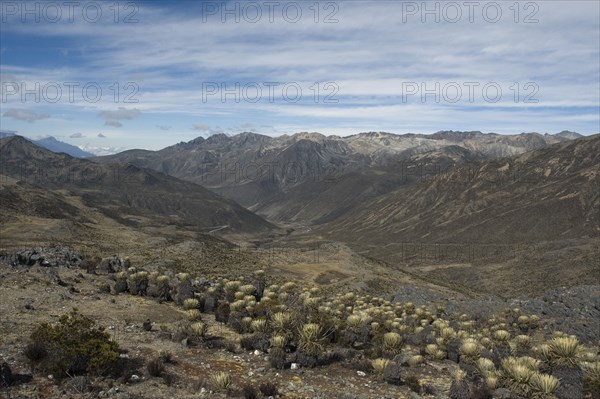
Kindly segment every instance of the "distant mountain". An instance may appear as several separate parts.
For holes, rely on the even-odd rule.
[[[84,151],[77,147],[67,143],[58,140],[51,136],[45,138],[37,140],[33,140],[33,142],[51,151],[58,153],[64,153],[77,158],[84,158],[96,156],[93,153]]]
[[[129,219],[135,220],[141,218],[157,221],[161,219],[163,224],[173,226],[192,226],[199,231],[206,232],[221,227],[229,233],[241,233],[267,231],[273,228],[271,224],[231,200],[225,199],[198,185],[175,178],[158,172],[129,165],[110,164],[102,165],[85,159],[75,158],[63,153],[55,153],[36,145],[20,136],[0,138],[0,174],[8,177],[50,190],[65,190],[89,208],[93,208],[121,223],[129,223]]]
[[[554,135],[556,136],[568,139],[575,139],[583,137],[581,134],[575,132],[567,131],[563,131]]]
[[[428,175],[447,167],[450,154],[454,152],[452,164],[481,159],[490,159],[521,154],[528,151],[568,140],[568,137],[530,133],[515,135],[503,135],[491,133],[442,131],[431,135],[417,134],[400,135],[382,132],[371,132],[343,137],[304,132],[289,136],[272,137],[247,132],[232,136],[220,134],[185,142],[156,151],[132,150],[110,156],[94,158],[98,163],[119,162],[152,169],[200,184],[276,222],[321,223],[351,209],[355,202],[369,196],[383,194],[407,182],[398,178],[399,170],[421,154],[431,153],[430,161],[423,157],[416,166],[429,169]],[[362,182],[349,191],[353,181]],[[459,148],[463,152],[457,156]]]
[[[64,142],[58,140],[52,136],[49,136],[44,138],[36,140],[28,138],[25,138],[51,151],[58,153],[64,153],[70,155],[74,157],[81,158],[93,157],[96,154],[89,152],[85,151],[77,147]],[[15,132],[7,131],[0,131],[0,139],[7,137],[15,136]]]
[[[15,133],[11,131],[0,131],[0,139],[3,138],[13,136],[15,135]]]

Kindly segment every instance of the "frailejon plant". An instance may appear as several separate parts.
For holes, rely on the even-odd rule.
[[[271,321],[271,325],[272,329],[275,334],[285,336],[289,338],[293,337],[294,322],[293,321],[291,312],[278,312],[273,314]]]
[[[592,362],[584,362],[581,364],[584,374],[584,388],[588,393],[600,392],[600,361],[596,361]]]
[[[185,312],[187,319],[191,322],[193,322],[201,320],[201,312],[197,309],[189,309],[191,310],[186,310]]]
[[[464,341],[460,347],[462,358],[464,358],[470,363],[475,363],[479,358],[481,353],[481,349],[477,341],[473,339],[468,339]]]
[[[400,334],[393,332],[389,332],[383,335],[382,346],[382,353],[387,357],[393,358],[395,356],[400,353],[404,342],[402,337]]]
[[[305,366],[312,367],[317,365],[321,356],[324,352],[325,348],[325,339],[322,328],[321,326],[315,323],[308,323],[303,325],[299,332],[298,348],[299,354],[299,363]]]
[[[209,379],[210,386],[214,391],[221,392],[226,392],[230,389],[232,385],[232,381],[231,377],[228,373],[224,372],[218,372],[211,375]]]
[[[531,394],[533,398],[546,399],[551,399],[555,397],[554,394],[559,385],[559,381],[555,376],[535,372],[530,378],[529,382],[531,389]]]
[[[578,360],[578,356],[581,352],[580,342],[574,337],[559,337],[551,340],[548,346],[549,351],[548,356],[550,363],[554,366],[559,366],[576,367]]]
[[[183,303],[183,307],[185,310],[189,310],[198,309],[199,305],[199,303],[198,299],[194,298],[187,298],[189,299],[185,299]]]
[[[501,365],[501,374],[503,385],[514,393],[523,396],[527,397],[530,393],[531,388],[530,384],[530,380],[537,371],[537,366],[539,366],[535,359],[529,358],[521,358],[507,357],[502,360]]]
[[[469,385],[466,379],[466,375],[464,371],[458,370],[455,374],[450,387],[449,395],[451,399],[471,399],[471,393]]]
[[[483,377],[486,377],[491,375],[495,375],[496,370],[493,361],[487,358],[479,358],[476,363],[477,367],[478,374]]]
[[[390,361],[389,359],[380,358],[372,360],[371,364],[375,374],[376,375],[378,379],[382,379],[384,372]]]
[[[269,350],[269,360],[272,367],[276,369],[284,369],[286,362],[286,355],[285,348],[287,344],[287,340],[285,336],[281,335],[276,335],[270,340],[271,346]]]
[[[411,367],[415,367],[420,365],[424,363],[425,360],[423,356],[421,355],[414,355],[409,358],[408,363]]]
[[[207,324],[202,322],[196,322],[191,324],[189,328],[191,337],[196,341],[199,342],[203,342],[208,328]]]

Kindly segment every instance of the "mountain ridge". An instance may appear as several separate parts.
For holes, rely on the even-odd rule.
[[[232,199],[249,209],[258,211],[276,223],[300,222],[306,224],[322,217],[315,214],[307,219],[269,207],[275,197],[295,208],[315,205],[325,187],[318,188],[314,196],[302,196],[302,203],[294,203],[298,192],[314,190],[326,181],[337,181],[342,174],[359,173],[371,174],[370,170],[375,169],[384,174],[394,174],[393,166],[428,152],[442,151],[444,147],[460,147],[469,152],[455,162],[480,158],[493,158],[515,155],[551,144],[567,141],[568,137],[530,133],[515,135],[500,135],[494,133],[442,131],[429,135],[408,133],[404,135],[381,132],[370,132],[344,137],[304,132],[289,136],[272,137],[250,132],[245,132],[232,136],[221,134],[180,143],[156,151],[132,150],[110,156],[93,158],[97,163],[113,162],[130,163],[158,171],[200,184],[219,194]],[[395,180],[391,175],[386,184]],[[332,207],[327,203],[323,203],[323,207]],[[446,164],[447,158],[438,162]]]
[[[79,196],[88,206],[98,208],[106,213],[150,216],[154,214],[181,224],[190,224],[205,228],[227,225],[234,231],[245,232],[254,232],[272,229],[273,225],[245,209],[233,201],[222,197],[196,184],[157,172],[132,165],[121,165],[115,164],[101,165],[86,159],[75,158],[63,153],[55,153],[38,146],[19,136],[0,139],[1,174],[19,180],[23,180],[49,190],[66,190]]]

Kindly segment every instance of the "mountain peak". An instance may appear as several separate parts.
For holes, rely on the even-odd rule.
[[[194,139],[189,141],[186,143],[179,143],[182,144],[201,144],[207,140],[204,137],[200,136],[195,138]]]
[[[326,136],[320,133],[316,132],[301,132],[293,135],[292,134],[292,139],[299,140],[321,141],[327,138]]]
[[[210,136],[204,141],[207,143],[218,143],[228,141],[232,139],[227,135],[223,133],[217,133],[215,134]]]
[[[554,134],[554,136],[572,140],[575,139],[583,137],[584,136],[576,132],[564,130],[558,133]]]

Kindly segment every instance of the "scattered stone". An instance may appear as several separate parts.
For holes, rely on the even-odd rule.
[[[150,319],[146,319],[143,323],[143,329],[146,331],[151,331],[152,329],[152,324],[153,324],[151,320]]]
[[[36,265],[44,267],[65,267],[70,268],[79,267],[83,267],[86,263],[80,254],[65,247],[35,247],[37,248],[22,249],[7,253],[0,254],[0,263],[5,263],[14,267],[23,266],[30,267]]]
[[[8,387],[14,383],[14,379],[11,368],[10,367],[7,362],[3,362],[0,366],[0,386],[4,387]]]
[[[394,361],[389,362],[384,371],[383,379],[388,383],[394,385],[404,385],[403,371],[402,366]]]

